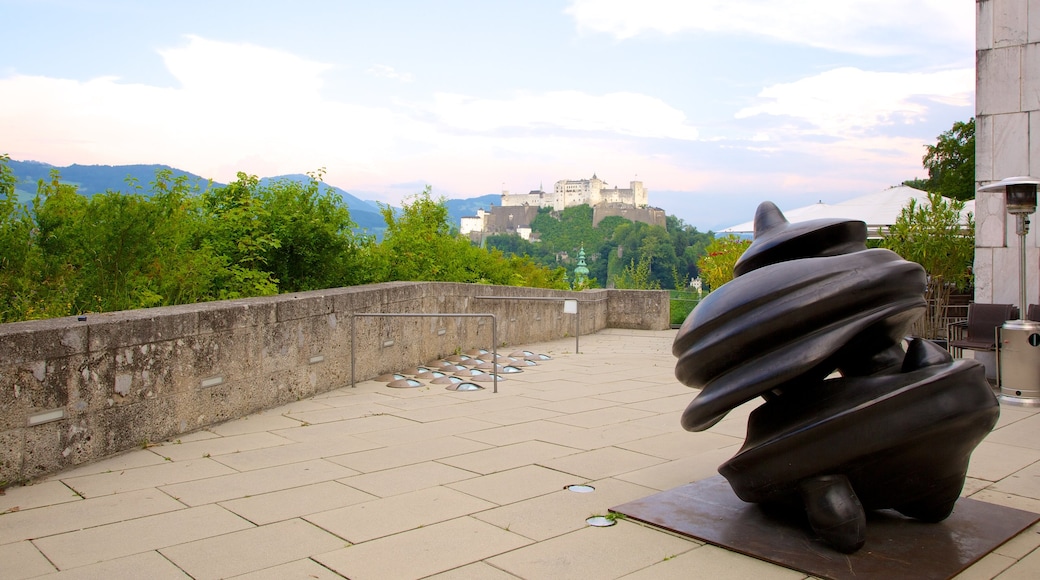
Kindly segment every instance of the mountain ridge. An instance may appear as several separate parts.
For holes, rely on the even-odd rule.
[[[135,183],[144,190],[154,179],[157,171],[170,170],[175,178],[185,176],[189,183],[203,190],[209,187],[222,187],[226,184],[163,164],[97,165],[72,164],[67,166],[57,166],[44,162],[32,160],[21,161],[11,159],[8,166],[17,179],[16,194],[20,202],[28,204],[34,195],[39,180],[49,180],[51,171],[58,170],[62,181],[76,186],[79,193],[87,197],[108,191],[131,193],[130,183]],[[380,234],[387,227],[381,212],[381,203],[360,198],[337,186],[322,182],[321,192],[331,191],[343,200],[359,230]],[[457,227],[462,217],[475,215],[478,209],[487,208],[499,200],[499,194],[487,194],[471,198],[459,198],[445,199],[451,225]],[[304,174],[286,174],[259,178],[262,185],[282,180],[305,182],[311,178]],[[401,209],[392,206],[396,214]]]

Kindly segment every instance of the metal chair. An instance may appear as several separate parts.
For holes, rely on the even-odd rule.
[[[963,357],[963,350],[984,351],[996,351],[996,331],[1005,321],[1019,318],[1019,308],[1011,304],[989,304],[971,303],[968,307],[968,313],[967,320],[950,324],[948,328],[948,349],[953,357]]]

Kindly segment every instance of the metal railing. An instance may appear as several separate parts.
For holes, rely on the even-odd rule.
[[[541,301],[546,301],[567,302],[571,301],[575,303],[575,354],[579,354],[580,318],[580,305],[582,302],[593,303],[601,302],[606,300],[605,298],[596,300],[578,300],[574,298],[554,297],[518,297],[496,296],[475,296],[474,299],[497,300]]]

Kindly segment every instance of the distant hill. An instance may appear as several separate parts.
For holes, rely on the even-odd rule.
[[[87,197],[110,190],[128,192],[130,188],[127,183],[127,179],[135,179],[141,187],[148,189],[150,183],[154,181],[156,170],[170,170],[174,177],[185,176],[190,184],[198,185],[201,190],[209,186],[210,181],[200,176],[164,165],[155,164],[147,165],[123,165],[119,166],[74,164],[66,167],[60,167],[36,161],[18,161],[12,160],[7,164],[18,180],[16,187],[20,201],[27,202],[36,194],[38,180],[49,180],[51,170],[56,169],[60,172],[62,182],[76,185],[78,192]]]
[[[157,170],[170,170],[174,176],[186,176],[190,184],[197,185],[201,191],[209,187],[220,187],[227,184],[212,181],[197,175],[162,164],[122,165],[73,165],[62,167],[35,161],[19,161],[11,160],[8,165],[17,179],[16,191],[20,202],[29,203],[35,194],[38,180],[50,180],[50,171],[57,168],[63,182],[76,185],[79,193],[88,197],[111,190],[129,192],[128,179],[135,179],[142,188],[148,190]],[[336,186],[323,184],[322,191],[331,190],[342,198],[359,230],[381,237],[386,225],[376,202],[361,199]],[[450,224],[457,228],[463,216],[475,216],[479,208],[489,209],[491,205],[499,203],[501,197],[497,194],[490,194],[474,198],[446,200]],[[272,181],[285,180],[304,183],[311,178],[301,173],[261,178],[261,183],[266,184]]]
[[[489,210],[492,204],[500,204],[501,198],[500,194],[488,194],[482,196],[464,199],[448,199],[445,204],[447,208],[449,216],[449,221],[454,227],[458,227],[462,217],[477,216],[477,209],[482,209]]]

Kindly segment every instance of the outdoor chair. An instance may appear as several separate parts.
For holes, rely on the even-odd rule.
[[[963,356],[963,350],[984,351],[996,351],[996,329],[1006,321],[1019,318],[1019,307],[1009,304],[997,304],[971,303],[968,307],[967,320],[950,324],[948,328],[948,347],[951,355],[958,358]]]

